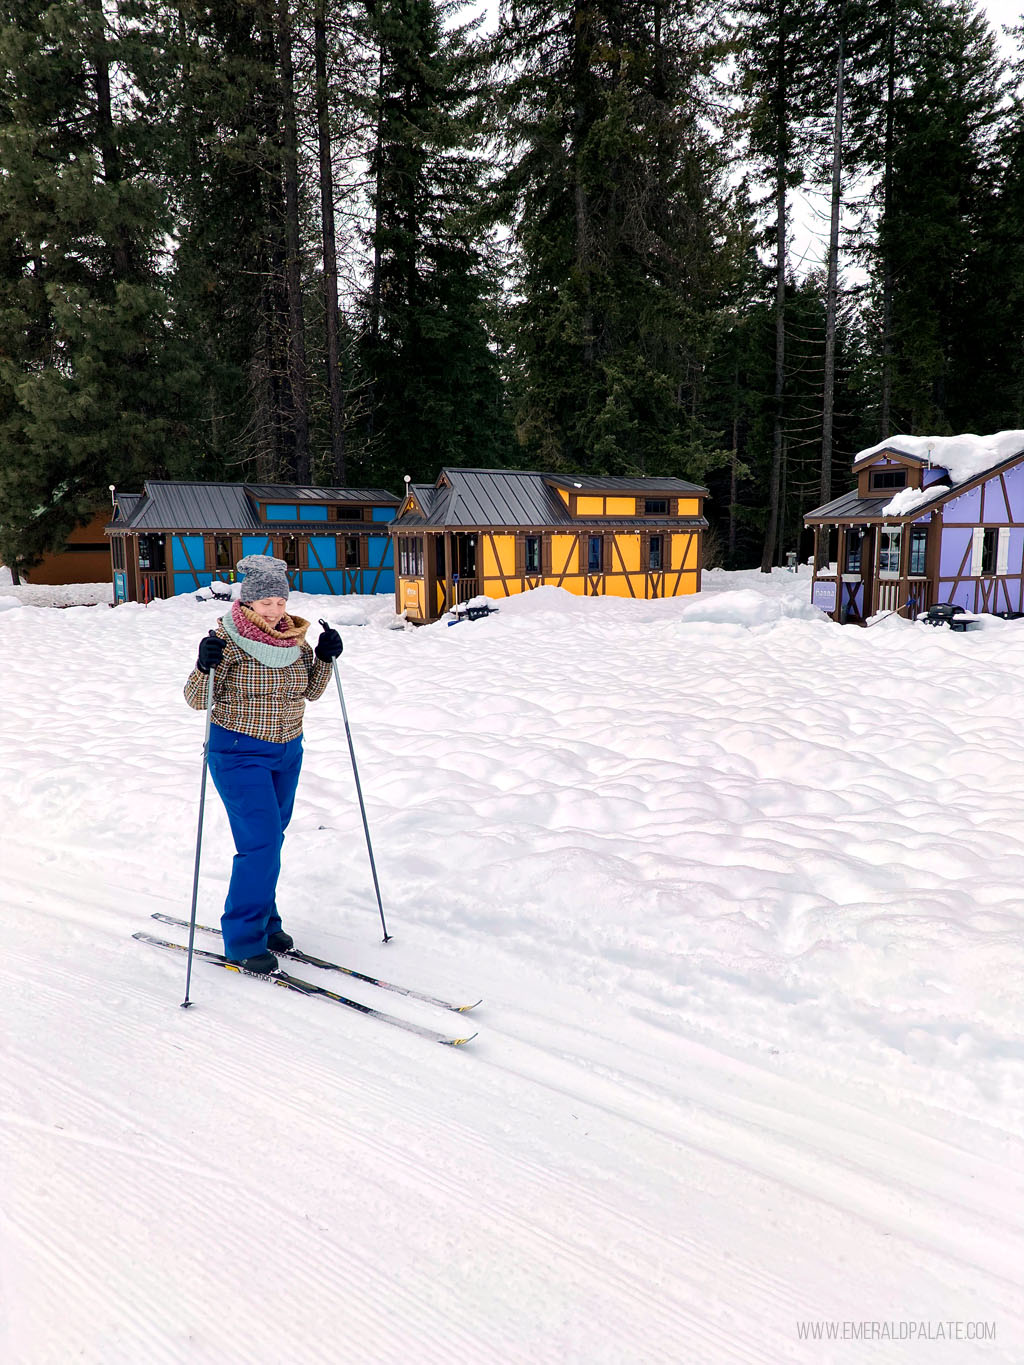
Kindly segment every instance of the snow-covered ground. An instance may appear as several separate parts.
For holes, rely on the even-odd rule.
[[[189,914],[204,721],[180,697],[198,642],[223,609],[197,600],[51,611],[0,585],[0,828],[2,832],[0,1358],[12,1365],[315,1362],[611,1362],[1022,1362],[1024,1345],[1024,620],[957,634],[889,619],[868,630],[835,626],[811,610],[808,574],[709,574],[699,598],[655,603],[577,599],[543,588],[478,621],[397,631],[390,599],[291,598],[299,615],[338,621],[346,644],[341,669],[393,943],[382,944],[336,691],[307,709],[306,760],[278,899],[287,926],[306,950],[391,980],[485,1003],[466,1019],[306,967],[296,972],[432,1027],[480,1028],[475,1043],[453,1052],[326,1001],[303,998],[197,963],[184,1012],[184,960],[132,941],[154,913]],[[224,814],[211,791],[203,848],[199,918],[216,922],[232,853]]]

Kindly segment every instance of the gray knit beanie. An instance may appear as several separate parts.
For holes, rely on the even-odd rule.
[[[287,574],[287,566],[284,561],[267,555],[249,555],[238,561],[236,568],[239,573],[244,575],[238,599],[243,603],[272,598],[287,599],[290,589]]]

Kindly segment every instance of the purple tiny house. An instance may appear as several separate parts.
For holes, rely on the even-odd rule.
[[[1007,431],[992,436],[922,437],[896,436],[858,455],[853,463],[858,488],[807,514],[804,522],[816,532],[812,602],[838,622],[861,623],[878,612],[898,612],[911,619],[936,603],[954,603],[973,613],[1024,613],[1024,431]]]

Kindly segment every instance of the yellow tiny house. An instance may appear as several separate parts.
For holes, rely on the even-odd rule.
[[[445,468],[434,485],[410,485],[390,529],[396,544],[396,605],[412,622],[427,622],[475,596],[505,597],[543,585],[559,586],[577,594],[649,598],[687,595],[699,591],[705,488],[675,478],[577,477],[519,471]]]

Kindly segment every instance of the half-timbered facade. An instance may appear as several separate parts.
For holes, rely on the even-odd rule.
[[[1008,614],[1024,613],[1024,430],[989,437],[895,438],[860,454],[853,464],[858,488],[813,511],[804,519],[816,534],[812,602],[839,622],[858,623],[879,612],[899,612],[911,620],[933,605],[952,602],[970,612]]]
[[[216,581],[233,582],[237,560],[248,554],[270,554],[285,561],[293,589],[314,594],[393,593],[395,585],[388,525],[400,500],[383,490],[252,484],[202,483],[150,480],[141,494],[114,493],[114,519],[104,528],[109,539],[115,602],[153,600],[192,591]]]
[[[497,599],[545,585],[560,586],[575,594],[651,598],[692,594],[700,590],[705,489],[677,478],[587,478],[519,471],[445,468],[433,485],[410,485],[390,529],[396,546],[396,608],[414,622],[433,621],[455,606],[482,594]]]

